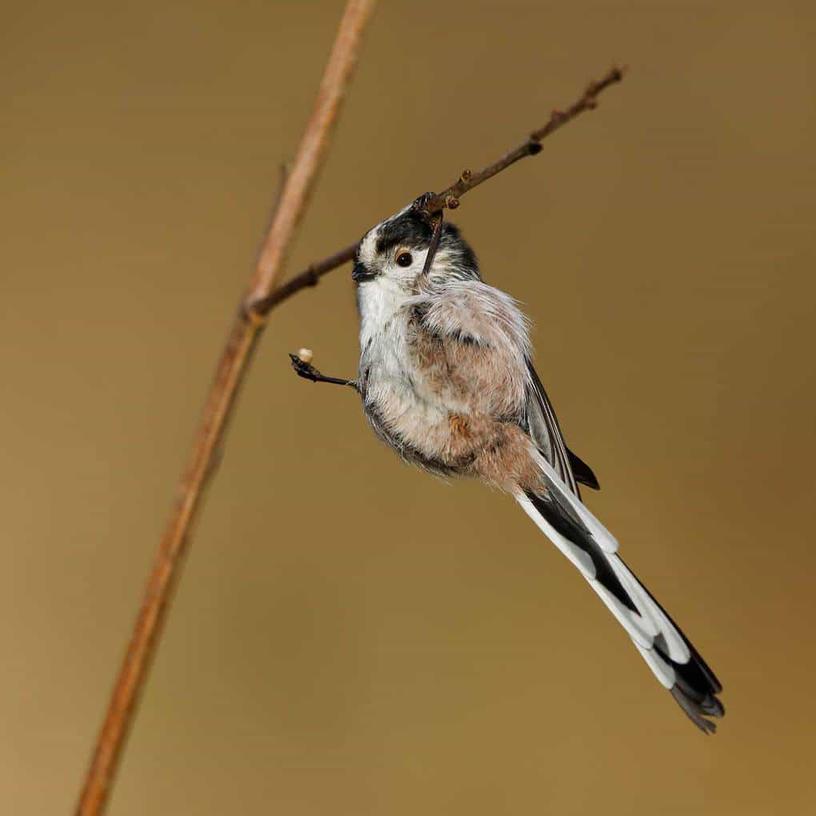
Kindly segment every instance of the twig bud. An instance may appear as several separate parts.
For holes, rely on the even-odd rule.
[[[452,210],[457,209],[460,203],[459,199],[454,196],[448,196],[446,200],[446,205],[448,209]]]
[[[297,353],[298,358],[303,362],[309,364],[313,359],[313,350],[306,348],[300,348]]]

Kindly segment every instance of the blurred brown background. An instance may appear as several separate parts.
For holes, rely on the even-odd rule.
[[[806,814],[816,802],[814,658],[814,268],[816,12],[807,2],[382,2],[330,156],[289,270],[337,248],[416,195],[498,155],[615,61],[630,63],[632,73],[589,114],[546,143],[544,152],[469,196],[456,217],[481,256],[485,277],[521,298],[534,321],[539,364],[571,444],[598,471],[604,490],[588,502],[623,542],[625,555],[725,680],[728,714],[716,739],[699,735],[656,682],[605,608],[510,500],[472,484],[445,485],[401,465],[367,430],[355,395],[298,381],[289,370],[285,351],[307,344],[330,374],[354,373],[357,317],[347,268],[275,313],[241,402],[221,470],[210,494],[112,802],[112,814],[634,814]],[[2,296],[0,300],[2,591],[0,606],[0,808],[8,814],[67,813],[76,795],[211,372],[268,216],[281,161],[292,158],[337,23],[341,2],[145,2],[137,4],[31,2],[5,5],[1,55]]]

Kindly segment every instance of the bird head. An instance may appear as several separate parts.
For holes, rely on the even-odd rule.
[[[405,291],[417,291],[434,235],[434,219],[417,206],[421,199],[373,227],[362,237],[356,254],[352,277],[361,286],[377,285],[396,286]],[[455,225],[445,221],[442,226],[438,245],[427,276],[431,285],[440,284],[453,279],[480,279],[476,256]]]

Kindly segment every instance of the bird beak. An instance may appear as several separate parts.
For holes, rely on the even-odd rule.
[[[352,279],[358,283],[370,280],[377,276],[371,272],[362,264],[358,262],[354,266],[352,272]]]

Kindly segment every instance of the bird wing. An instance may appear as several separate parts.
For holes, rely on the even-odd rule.
[[[540,379],[532,365],[527,322],[515,301],[505,293],[478,280],[450,281],[442,290],[424,294],[416,299],[415,311],[425,328],[453,347],[450,362],[454,368],[468,365],[473,390],[486,389],[495,393],[494,383],[501,381],[507,394],[494,396],[497,409],[506,398],[504,407],[520,410],[519,422],[574,496],[579,496],[578,482],[598,490],[598,482],[591,468],[567,448],[555,413]],[[488,383],[474,376],[477,369],[490,374]],[[472,365],[478,355],[482,357],[480,366]],[[471,353],[460,354],[462,348],[469,349]]]
[[[552,466],[560,478],[576,496],[580,496],[577,481],[594,489],[599,489],[599,483],[591,468],[566,446],[557,417],[540,379],[531,362],[527,360],[529,380],[526,409],[527,430],[537,447]]]

